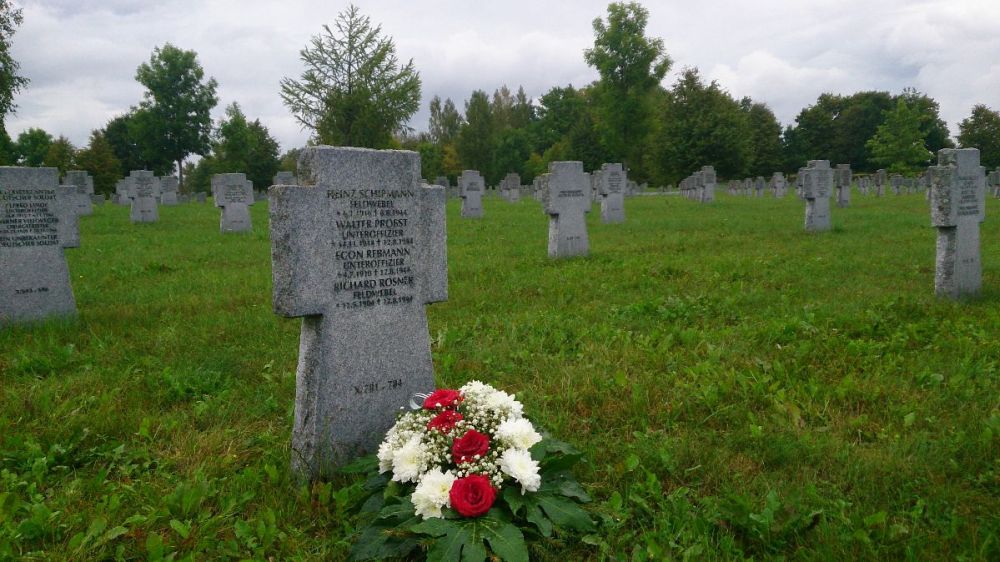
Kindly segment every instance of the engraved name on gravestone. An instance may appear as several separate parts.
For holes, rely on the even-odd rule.
[[[980,225],[985,219],[985,199],[986,193],[985,168],[980,165],[980,154],[978,149],[943,149],[938,152],[938,165],[928,169],[930,183],[931,217],[932,225],[937,228],[935,288],[937,296],[955,299],[966,296],[976,296],[981,289],[982,273],[980,250]]]
[[[849,207],[850,203],[852,172],[849,164],[838,164],[834,173],[835,184],[837,195],[838,207],[844,208]]]
[[[77,215],[82,216],[92,215],[93,211],[91,197],[94,193],[93,178],[85,171],[76,170],[66,171],[63,181],[63,186],[70,186],[76,191],[77,211]]]
[[[79,233],[73,230],[78,216],[76,197],[58,186],[58,170],[54,168],[34,168],[0,167],[0,325],[6,325],[34,321],[56,316],[68,316],[76,313],[76,307],[63,248],[79,246]]]
[[[167,206],[173,206],[178,204],[179,179],[175,176],[168,176],[160,178],[160,204]]]
[[[252,231],[252,223],[249,208],[255,201],[252,184],[243,173],[213,174],[211,182],[214,204],[222,210],[220,221],[220,233],[245,232]]]
[[[159,193],[159,179],[155,177],[152,171],[132,171],[128,179],[128,195],[131,200],[130,220],[134,223],[153,223],[159,220],[157,200]]]
[[[479,172],[474,170],[464,170],[458,180],[460,192],[459,195],[462,199],[461,216],[464,218],[483,218],[482,198],[484,193],[485,184]]]
[[[621,163],[608,163],[603,165],[599,173],[595,174],[598,179],[598,187],[601,198],[601,219],[603,223],[621,223],[625,221],[624,198],[624,191],[627,178]]]
[[[801,197],[806,200],[805,230],[812,232],[827,231],[831,229],[830,199],[833,188],[833,171],[826,160],[809,161],[806,168],[800,169],[799,177],[801,181]]]
[[[299,159],[300,186],[273,186],[269,192],[273,274],[273,301],[275,313],[289,317],[303,317],[296,384],[292,466],[300,478],[330,477],[336,468],[358,456],[373,452],[394,422],[396,413],[418,392],[431,392],[434,382],[425,304],[447,300],[447,269],[444,189],[438,186],[421,186],[419,154],[413,152],[324,147],[306,147]]]
[[[559,161],[549,163],[547,182],[548,191],[545,202],[545,211],[550,217],[549,223],[548,254],[549,258],[560,258],[578,256],[586,256],[589,252],[589,243],[585,216],[591,209],[590,182],[583,170],[582,161]]]

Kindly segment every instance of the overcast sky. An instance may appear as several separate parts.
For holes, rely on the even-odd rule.
[[[953,134],[976,102],[1000,110],[1000,0],[646,0],[650,18],[647,34],[662,38],[675,66],[663,83],[669,88],[683,67],[696,67],[737,97],[748,96],[767,103],[785,125],[823,92],[850,93],[871,88],[896,93],[911,86],[936,98]],[[32,83],[15,99],[20,109],[7,122],[11,137],[30,127],[40,127],[54,135],[66,135],[76,145],[85,145],[90,131],[139,102],[143,89],[133,80],[137,66],[148,59],[153,48],[167,42],[196,52],[207,74],[218,79],[220,103],[213,113],[218,118],[227,104],[238,101],[250,119],[259,117],[286,150],[304,144],[308,136],[292,119],[278,96],[280,78],[301,75],[300,49],[348,4],[340,1],[178,0],[20,0],[25,20],[14,37],[13,54]],[[400,59],[413,59],[422,79],[423,101],[410,126],[426,131],[429,101],[435,94],[453,99],[460,110],[472,90],[522,86],[534,99],[555,85],[585,85],[598,77],[583,61],[583,50],[593,43],[592,19],[605,14],[607,1],[509,0],[498,2],[356,0],[357,6],[395,40]]]

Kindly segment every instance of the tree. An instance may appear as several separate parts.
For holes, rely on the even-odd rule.
[[[748,160],[746,169],[747,175],[758,176],[768,176],[782,168],[782,161],[781,126],[774,114],[766,104],[750,100],[746,97],[741,104],[746,113],[748,126],[748,134],[750,138]]]
[[[925,134],[921,129],[921,112],[916,108],[909,105],[905,99],[899,98],[895,108],[887,112],[883,124],[879,126],[874,136],[868,141],[867,145],[872,155],[873,163],[893,173],[909,174],[926,165],[933,154],[925,147]]]
[[[257,120],[249,122],[238,104],[235,102],[226,108],[225,116],[220,122],[214,136],[212,148],[212,173],[245,173],[248,179],[258,188],[270,186],[276,173],[280,167],[278,143],[270,134],[266,127]]]
[[[461,129],[455,145],[462,164],[467,169],[479,170],[487,183],[495,183],[493,168],[494,130],[492,112],[487,94],[481,90],[475,90],[465,105],[466,122]]]
[[[493,168],[499,176],[509,173],[515,173],[524,176],[524,165],[532,153],[530,140],[525,130],[510,128],[498,134],[494,152],[494,163]]]
[[[8,166],[16,164],[16,156],[14,143],[10,138],[3,124],[2,120],[0,120],[0,166]]]
[[[60,178],[64,175],[67,170],[73,169],[75,163],[76,149],[66,136],[60,136],[50,144],[43,161],[43,166],[59,168]]]
[[[949,132],[946,122],[940,117],[938,101],[912,88],[906,88],[896,99],[904,99],[909,107],[917,111],[920,115],[920,130],[923,135],[926,148],[935,154],[942,148],[953,148],[954,144],[949,137]]]
[[[442,107],[440,97],[434,96],[430,103],[430,114],[429,131],[432,139],[436,142],[443,144],[454,142],[458,135],[463,123],[463,119],[450,98],[446,99]]]
[[[420,153],[421,163],[421,169],[422,177],[430,182],[434,182],[436,178],[442,174],[442,167],[444,152],[441,145],[425,141],[417,144],[416,151]]]
[[[5,116],[12,113],[17,109],[13,101],[14,97],[22,88],[28,84],[28,79],[18,74],[20,67],[19,63],[13,59],[10,53],[11,45],[11,39],[16,29],[23,21],[22,10],[14,6],[10,0],[0,0],[0,124],[4,121]]]
[[[42,166],[47,155],[49,148],[53,141],[51,135],[39,128],[31,128],[21,133],[20,133],[15,144],[14,149],[18,164],[22,166],[37,167]]]
[[[540,106],[537,111],[538,116],[533,125],[534,147],[536,152],[542,152],[565,137],[584,117],[587,112],[587,100],[579,90],[574,89],[572,85],[564,87],[554,87],[540,97]]]
[[[973,107],[970,116],[959,123],[959,131],[958,140],[961,147],[980,149],[980,157],[981,165],[991,170],[1000,167],[1000,112],[992,110],[984,105],[980,104]]]
[[[183,182],[183,160],[191,154],[205,155],[209,150],[212,121],[210,113],[218,102],[216,94],[217,83],[213,77],[204,82],[204,72],[194,51],[185,51],[168,43],[161,47],[155,48],[148,63],[141,64],[136,71],[136,80],[147,88],[139,111],[135,112],[130,128],[130,133],[141,139],[139,143],[147,160],[155,159],[148,151],[153,150],[175,164]]]
[[[686,69],[665,98],[661,110],[661,129],[655,143],[657,160],[656,180],[663,183],[675,183],[705,165],[713,165],[719,177],[734,177],[745,172],[751,155],[750,138],[748,134],[748,118],[738,102],[732,98],[714,81],[707,85],[703,83],[696,69]]]
[[[297,174],[297,169],[298,159],[302,149],[295,148],[287,151],[279,157],[279,171],[289,171]]]
[[[85,170],[93,177],[95,193],[111,194],[114,190],[115,183],[122,177],[120,161],[116,158],[111,146],[100,130],[95,130],[91,133],[88,146],[77,153],[76,164],[79,168]]]
[[[645,37],[645,29],[648,22],[648,11],[637,2],[609,4],[607,11],[607,21],[598,18],[593,21],[595,37],[593,48],[585,50],[585,61],[601,75],[595,91],[604,134],[604,141],[611,154],[619,154],[624,160],[640,162],[644,143],[651,126],[651,111],[649,94],[659,87],[672,62],[666,53],[662,39]]]
[[[518,90],[515,96],[513,105],[511,110],[510,123],[512,128],[523,129],[529,127],[531,123],[535,120],[535,109],[530,98],[529,99],[524,91],[523,86],[519,86]]]
[[[419,107],[421,82],[411,59],[405,66],[399,63],[392,38],[382,36],[380,26],[373,27],[368,17],[362,15],[356,6],[352,5],[338,15],[335,23],[336,35],[327,24],[323,26],[324,33],[311,38],[310,45],[300,51],[300,57],[307,67],[300,80],[282,78],[280,96],[302,127],[311,129],[319,143],[384,149],[392,143],[392,134],[405,128],[405,124]]]

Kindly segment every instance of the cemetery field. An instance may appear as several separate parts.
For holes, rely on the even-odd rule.
[[[482,220],[460,219],[458,199],[448,201],[449,301],[427,307],[438,386],[456,387],[475,378],[517,394],[532,421],[587,453],[577,477],[592,496],[593,535],[560,537],[532,546],[537,560],[784,559],[997,560],[1000,552],[1000,201],[990,198],[981,232],[984,294],[978,301],[955,303],[934,298],[935,233],[923,195],[855,197],[850,209],[833,209],[833,232],[804,234],[802,200],[725,196],[706,206],[675,196],[628,198],[625,224],[601,225],[597,206],[588,217],[591,257],[553,262],[546,257],[547,218],[535,200],[511,204],[487,197]],[[106,205],[80,220],[82,247],[66,251],[79,312],[77,320],[0,331],[0,559],[193,559],[345,559],[351,544],[359,482],[350,477],[306,489],[295,486],[288,472],[300,321],[273,314],[266,204],[253,206],[254,231],[245,235],[219,235],[219,210],[208,204],[160,207],[160,223],[129,225],[128,208]]]

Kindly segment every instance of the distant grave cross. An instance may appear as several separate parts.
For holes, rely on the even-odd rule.
[[[619,223],[624,222],[625,218],[624,204],[626,177],[622,164],[618,163],[605,164],[597,175],[599,192],[601,197],[601,217],[603,223]]]
[[[589,253],[589,243],[585,216],[591,209],[590,183],[583,171],[582,162],[575,161],[550,162],[548,181],[548,195],[545,202],[546,213],[550,216],[549,231],[548,256],[554,258],[584,256]]]
[[[130,220],[134,223],[150,223],[157,222],[159,217],[158,212],[157,198],[159,194],[159,181],[154,175],[152,171],[132,171],[128,179],[128,192],[131,202]]]
[[[444,189],[438,186],[421,186],[419,155],[412,152],[323,147],[306,148],[299,159],[300,186],[273,186],[270,191],[274,311],[286,317],[302,317],[292,449],[292,466],[301,478],[331,477],[336,467],[375,450],[401,409],[415,393],[433,390],[434,381],[425,304],[447,300],[447,275]]]
[[[221,233],[253,231],[249,208],[255,201],[252,183],[248,181],[244,173],[225,173],[212,176],[212,189],[215,206],[221,208],[220,229]]]
[[[801,183],[801,197],[806,200],[805,230],[815,232],[831,230],[830,200],[833,184],[833,171],[826,160],[808,161],[807,167],[800,170],[799,176]]]
[[[459,179],[460,196],[462,200],[461,216],[465,218],[483,218],[482,198],[485,190],[485,184],[481,176],[478,171],[470,170],[464,170]]]

